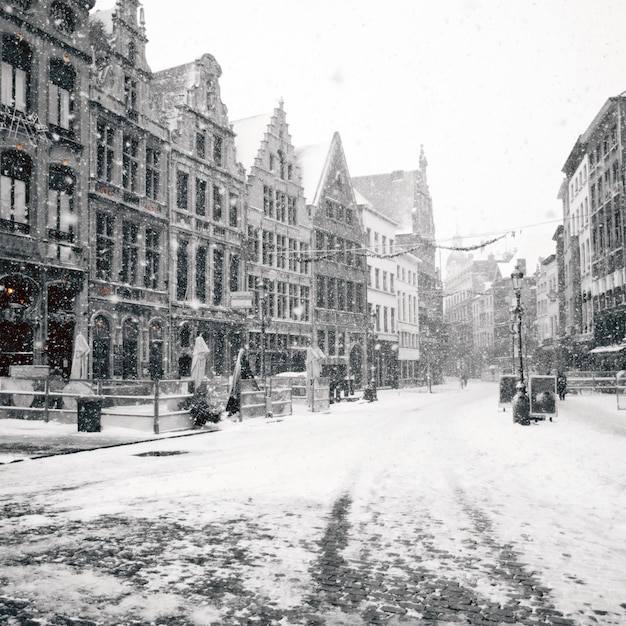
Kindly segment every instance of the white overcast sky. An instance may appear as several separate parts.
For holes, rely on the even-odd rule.
[[[510,230],[518,234],[506,244],[528,258],[532,270],[537,257],[554,253],[552,237],[562,213],[557,195],[562,178],[561,169],[578,136],[583,133],[607,98],[626,90],[626,4],[621,0],[440,0],[314,0],[232,0],[220,3],[191,0],[144,0],[149,64],[154,71],[192,61],[208,51],[222,67],[221,90],[231,121],[272,110],[283,97],[292,138],[297,146],[329,140],[336,129],[341,135],[351,176],[382,173],[398,169],[417,169],[421,144],[427,153],[430,190],[433,198],[437,239],[446,246],[457,232],[468,245]],[[98,0],[95,9],[111,8],[115,0]]]

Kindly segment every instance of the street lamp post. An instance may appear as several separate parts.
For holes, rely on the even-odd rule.
[[[371,372],[370,379],[376,385],[376,357],[375,353],[376,337],[376,323],[377,319],[376,312],[372,308],[370,315],[371,339]]]
[[[516,303],[515,312],[517,316],[518,349],[519,351],[519,380],[516,386],[517,392],[512,401],[513,415],[513,421],[525,425],[530,424],[530,402],[526,390],[526,386],[524,377],[523,354],[522,322],[523,308],[521,304],[521,296],[524,274],[521,270],[517,269],[511,275],[513,289],[516,299]]]
[[[376,337],[375,333],[377,316],[374,310],[372,309],[369,315],[369,320],[366,329],[368,333],[368,344],[369,364],[371,371],[370,375],[365,387],[363,398],[371,402],[377,400],[376,385],[376,376],[375,351]]]
[[[266,344],[266,333],[268,322],[272,312],[267,310],[269,284],[266,284],[265,280],[261,280],[259,287],[261,294],[259,298],[260,310],[261,357],[261,378],[263,382],[265,401],[265,416],[268,417],[272,415],[271,390],[271,385],[267,384]],[[268,280],[273,281],[276,277],[276,273],[273,269],[268,272]],[[271,379],[271,371],[270,373],[270,381]]]
[[[515,371],[515,339],[516,335],[517,311],[516,307],[512,307],[509,311],[510,317],[510,329],[512,346],[511,357],[511,371],[514,375]]]

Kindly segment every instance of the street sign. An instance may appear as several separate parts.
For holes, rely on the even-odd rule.
[[[253,292],[249,291],[235,291],[230,293],[230,304],[231,308],[242,309],[251,309],[253,300]]]

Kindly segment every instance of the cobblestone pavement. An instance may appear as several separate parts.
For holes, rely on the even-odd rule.
[[[371,518],[356,528],[350,523],[351,495],[347,493],[338,498],[327,515],[324,528],[317,540],[299,540],[299,545],[276,545],[272,528],[253,516],[197,527],[185,526],[167,518],[157,522],[120,516],[102,516],[89,522],[60,522],[22,530],[18,527],[1,537],[3,569],[0,573],[0,625],[46,625],[73,626],[163,624],[190,626],[199,624],[234,625],[290,624],[307,626],[381,624],[483,625],[514,624],[521,626],[626,623],[626,602],[621,616],[584,606],[577,617],[566,617],[556,608],[549,588],[543,586],[512,545],[500,545],[494,536],[488,517],[465,501],[464,493],[455,494],[473,526],[459,545],[446,550],[437,546],[432,530],[442,525],[442,521],[406,510],[390,517],[390,502],[370,503]],[[305,549],[311,557],[307,571],[276,571],[274,584],[302,595],[298,606],[288,608],[245,584],[249,571],[261,568],[271,577],[272,564],[292,548]],[[37,581],[57,577],[76,590],[71,613],[56,612],[54,593],[38,587]],[[4,506],[4,519],[43,514],[35,509]],[[26,567],[32,584],[14,588],[13,573]],[[166,609],[160,618],[145,619],[145,604]],[[102,586],[104,579],[108,594],[99,597],[89,590],[90,584]],[[286,513],[286,518],[297,526],[302,516]],[[255,542],[271,547],[264,550],[255,549]]]

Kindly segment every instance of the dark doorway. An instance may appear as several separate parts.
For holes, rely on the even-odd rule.
[[[354,345],[350,352],[349,362],[350,376],[353,377],[355,387],[359,388],[363,386],[363,353],[360,345]]]
[[[123,325],[122,338],[122,379],[138,379],[138,347],[139,329],[137,321],[132,319],[126,319]]]
[[[149,372],[152,380],[159,380],[163,378],[163,332],[161,322],[154,322],[150,325],[149,348]]]
[[[47,338],[47,362],[51,369],[60,371],[64,377],[69,378],[71,368],[74,333],[75,328],[74,313],[75,293],[66,283],[50,284],[47,291],[47,307],[48,315]]]
[[[92,351],[93,357],[93,379],[106,379],[110,378],[111,335],[109,322],[104,316],[97,316],[94,322]]]

